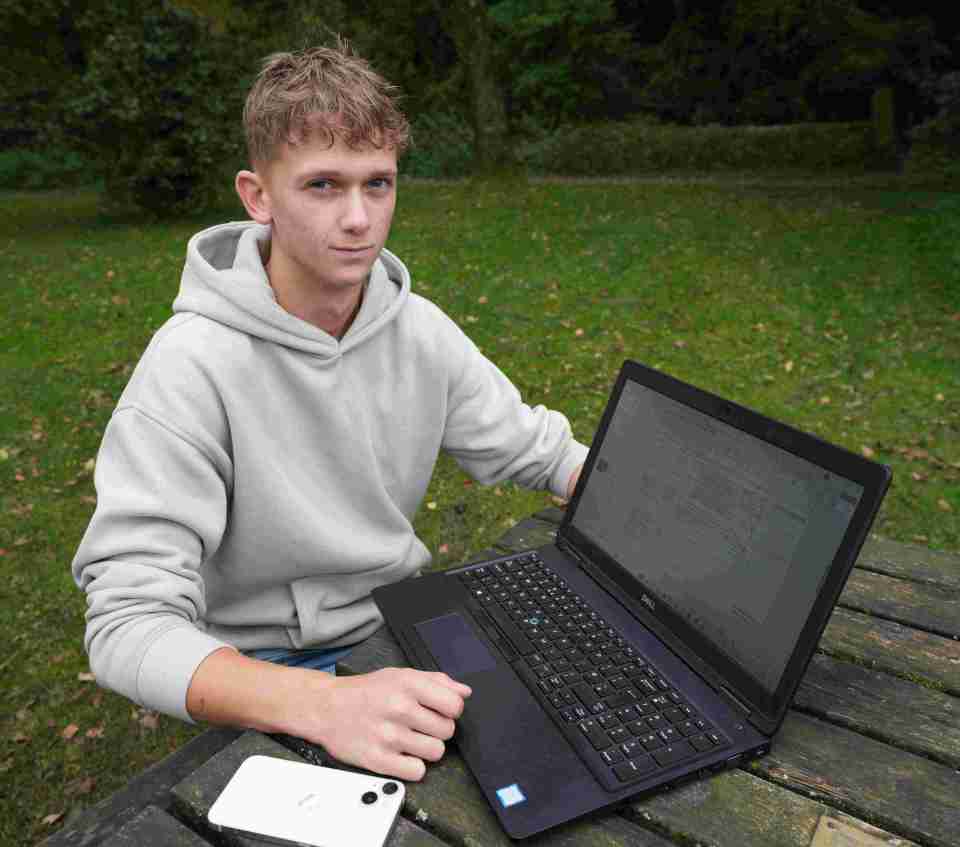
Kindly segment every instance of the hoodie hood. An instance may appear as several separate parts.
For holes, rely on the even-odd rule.
[[[374,264],[365,287],[361,307],[353,323],[340,341],[317,327],[285,311],[278,303],[267,276],[262,257],[269,251],[271,227],[253,222],[232,222],[203,230],[190,239],[179,293],[173,304],[173,311],[198,314],[253,336],[317,356],[336,357],[369,338],[394,319],[410,293],[409,272],[398,258],[384,248]]]

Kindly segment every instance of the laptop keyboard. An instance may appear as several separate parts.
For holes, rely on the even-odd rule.
[[[661,672],[632,646],[533,552],[458,573],[471,598],[471,612],[606,789],[614,791],[663,769],[703,756],[729,744],[728,738],[706,721]]]

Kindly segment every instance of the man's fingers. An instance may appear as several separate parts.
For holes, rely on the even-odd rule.
[[[410,728],[420,733],[442,740],[447,740],[453,736],[455,729],[454,720],[428,708],[421,707],[415,713],[409,723]]]
[[[470,687],[453,680],[445,674],[429,674],[432,679],[428,678],[420,679],[416,691],[417,700],[423,705],[449,718],[459,718],[463,711],[463,699],[470,696]]]

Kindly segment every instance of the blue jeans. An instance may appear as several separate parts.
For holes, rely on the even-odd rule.
[[[291,667],[300,667],[318,670],[336,675],[336,662],[353,650],[353,646],[341,648],[313,648],[298,650],[283,648],[265,648],[245,651],[246,656]]]

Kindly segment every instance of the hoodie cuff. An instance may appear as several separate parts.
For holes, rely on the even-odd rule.
[[[140,702],[158,711],[178,718],[192,724],[196,723],[186,709],[186,695],[194,673],[207,656],[216,650],[225,647],[236,648],[190,626],[179,626],[169,630],[154,641],[144,655],[138,673],[137,686]]]
[[[567,499],[567,488],[571,476],[576,469],[584,463],[589,451],[588,447],[578,442],[571,440],[564,456],[560,463],[553,473],[550,482],[550,488],[553,494],[563,499]]]

